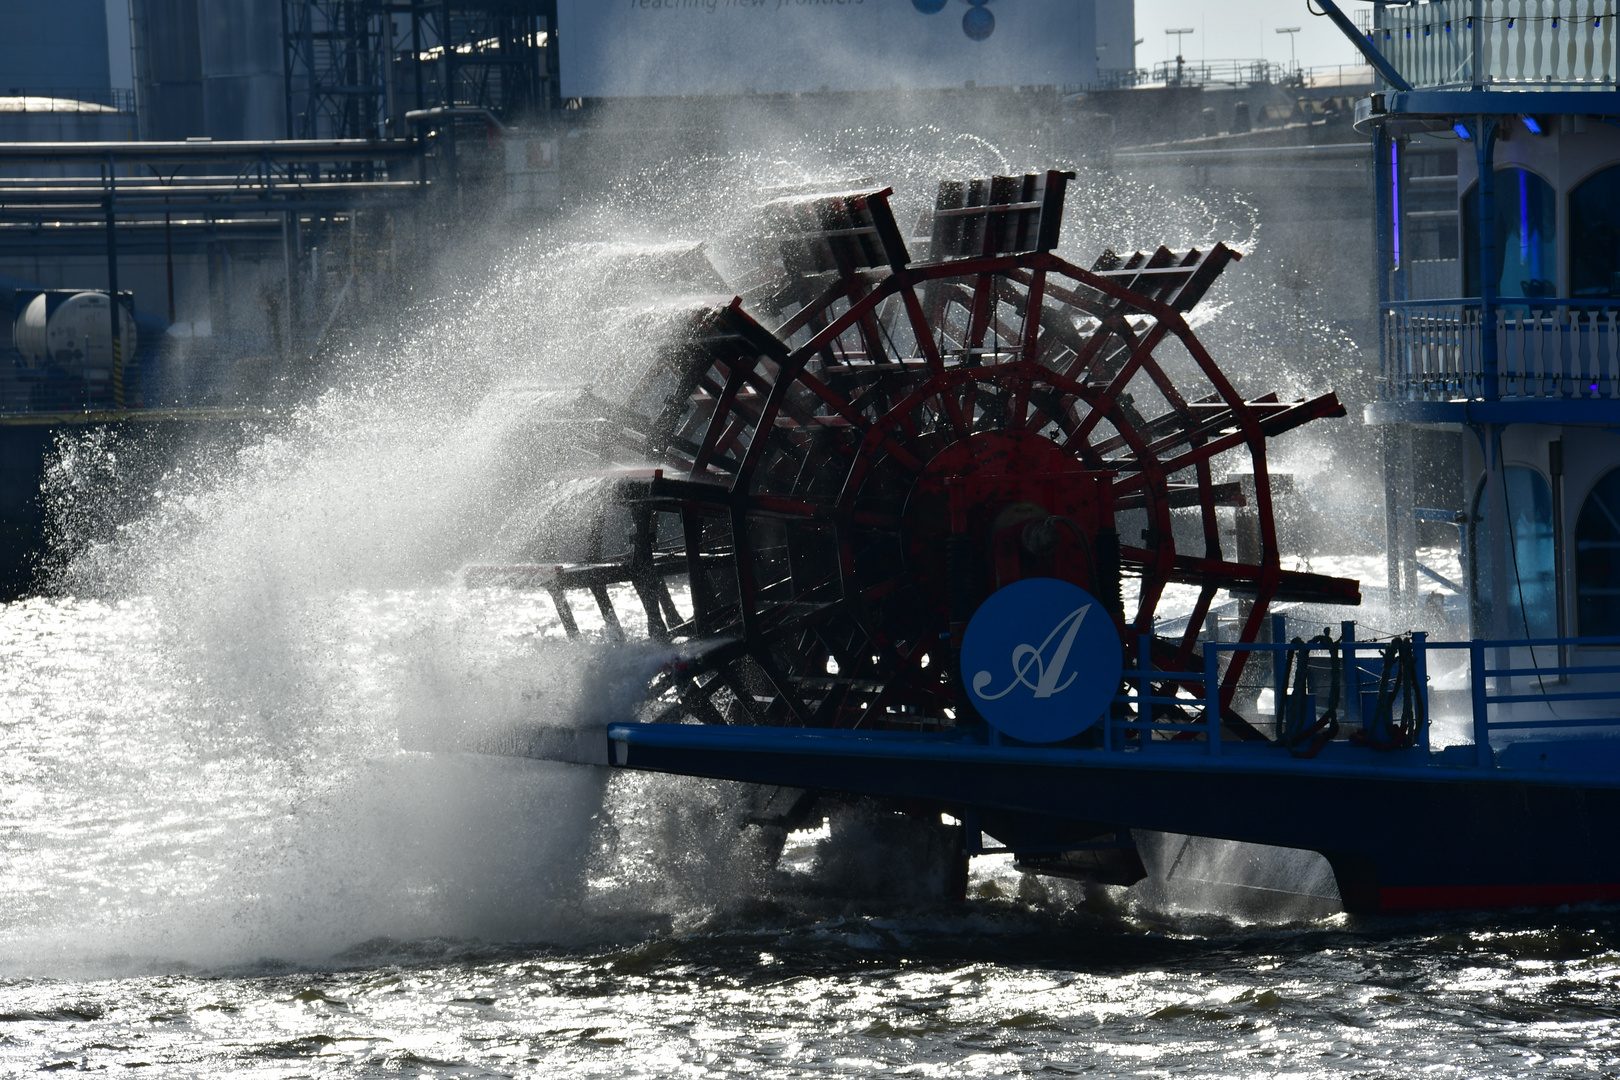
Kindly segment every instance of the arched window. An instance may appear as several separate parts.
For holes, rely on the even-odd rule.
[[[1471,554],[1471,584],[1475,607],[1477,633],[1487,638],[1497,635],[1491,591],[1492,570],[1491,531],[1506,521],[1509,527],[1504,535],[1506,596],[1505,631],[1509,637],[1545,638],[1558,636],[1554,537],[1551,489],[1540,473],[1528,467],[1508,466],[1501,494],[1487,501],[1488,484],[1482,483],[1476,494]],[[1492,504],[1505,500],[1506,506]]]
[[[1620,165],[1594,174],[1574,189],[1569,196],[1570,251],[1569,260],[1571,295],[1578,298],[1620,298]]]
[[[1524,169],[1504,168],[1495,171],[1495,273],[1499,297],[1556,297],[1556,211],[1553,187],[1537,175]],[[1463,196],[1461,210],[1465,296],[1480,296],[1477,183]]]
[[[1577,520],[1575,532],[1575,557],[1577,632],[1583,636],[1620,636],[1620,468],[1605,475],[1586,498]]]

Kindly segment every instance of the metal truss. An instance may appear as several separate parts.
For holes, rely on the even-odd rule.
[[[383,138],[388,136],[389,67],[392,38],[389,5],[380,0],[283,0],[283,29],[287,103],[287,135],[294,139]]]

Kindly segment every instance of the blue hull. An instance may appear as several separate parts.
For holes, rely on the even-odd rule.
[[[1345,907],[1355,913],[1558,904],[1620,899],[1620,851],[1612,826],[1620,817],[1620,772],[1605,767],[1620,759],[1620,739],[1519,745],[1499,754],[1496,767],[1479,768],[1468,746],[1466,759],[1416,748],[1389,752],[1331,743],[1317,759],[1299,760],[1267,744],[1227,744],[1216,757],[1199,743],[1159,743],[1131,752],[991,746],[946,736],[799,729],[619,723],[607,731],[610,764],[633,769],[859,794],[932,807],[959,816],[987,812],[1190,834],[1320,852],[1332,866]]]

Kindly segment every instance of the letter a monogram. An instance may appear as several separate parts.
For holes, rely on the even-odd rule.
[[[973,690],[977,696],[986,700],[996,700],[1006,695],[1019,685],[1028,687],[1036,698],[1049,698],[1073,685],[1078,673],[1073,673],[1060,685],[1054,685],[1062,674],[1077,632],[1091,605],[1086,604],[1069,613],[1048,635],[1038,648],[1021,643],[1012,650],[1011,658],[1014,680],[998,693],[987,694],[984,689],[994,680],[991,671],[980,671],[973,678]],[[1053,655],[1050,668],[1044,663],[1043,653],[1061,631],[1063,636]],[[1027,677],[1031,667],[1037,668],[1037,680],[1031,683]]]
[[[962,640],[960,678],[967,705],[1001,734],[1026,743],[1045,744],[1061,742],[1086,730],[1103,717],[1120,685],[1124,657],[1119,630],[1107,608],[1085,590],[1069,582],[1050,578],[1029,578],[1007,585],[986,599],[969,622]]]

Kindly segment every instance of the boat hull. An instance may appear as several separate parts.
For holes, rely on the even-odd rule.
[[[1603,775],[1436,764],[1444,758],[1419,749],[1384,754],[1361,747],[1334,746],[1320,758],[1302,762],[1271,746],[1229,746],[1217,757],[1196,743],[1128,752],[996,747],[931,736],[687,725],[622,724],[609,728],[607,755],[617,767],[876,796],[962,815],[981,810],[1027,814],[1317,851],[1329,860],[1345,907],[1353,912],[1384,912],[1581,903],[1620,899],[1620,846],[1614,842],[1613,823],[1620,819],[1620,788]]]

